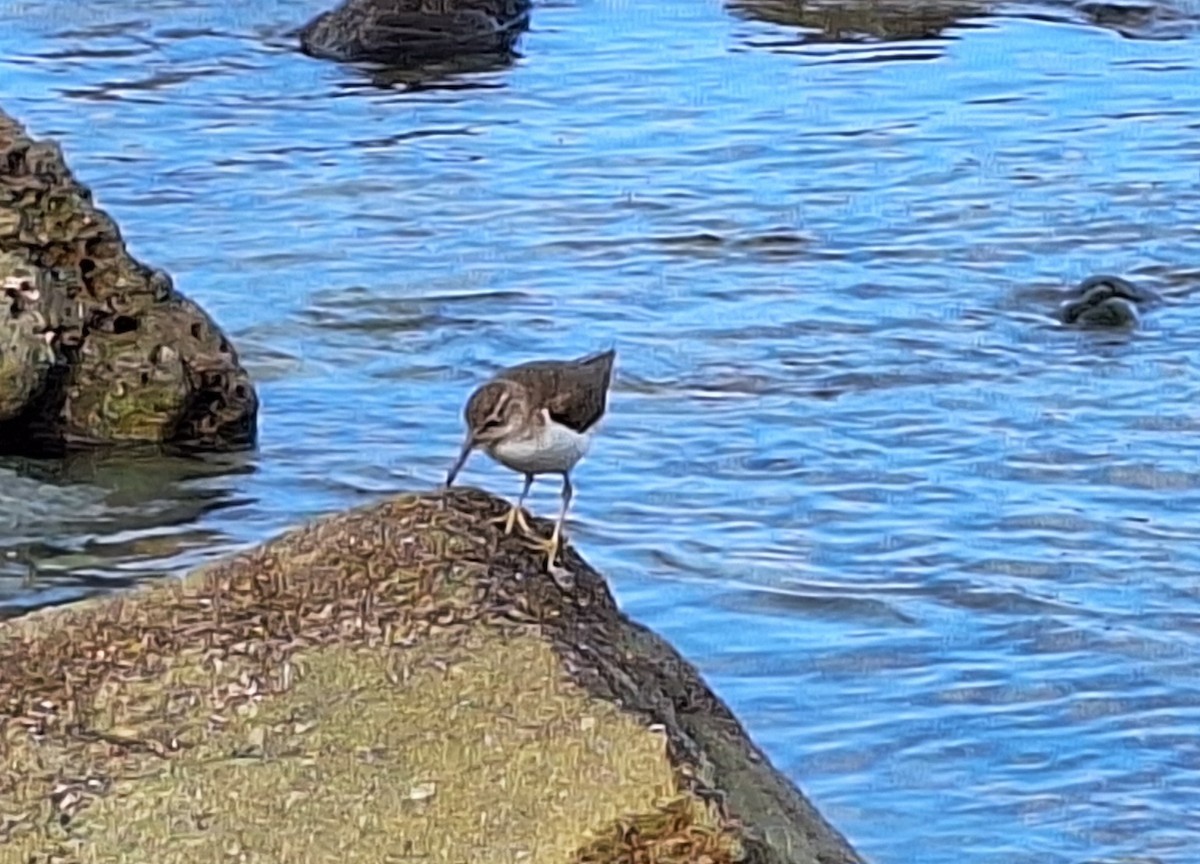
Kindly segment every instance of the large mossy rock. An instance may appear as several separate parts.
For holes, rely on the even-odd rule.
[[[446,494],[408,495],[321,520],[180,580],[110,598],[42,612],[0,626],[0,745],[0,861],[150,861],[167,864],[223,860],[288,864],[378,864],[389,861],[609,864],[862,864],[853,849],[749,739],[739,722],[674,648],[621,613],[601,576],[567,548],[568,579],[546,576],[543,556],[495,524],[507,503],[475,490],[458,489]],[[530,520],[548,534],[550,522]]]
[[[236,449],[254,444],[258,397],[231,344],[204,311],[176,291],[167,275],[132,259],[113,220],[93,205],[91,191],[75,180],[55,143],[32,140],[18,123],[0,111],[0,452],[51,454],[73,446],[128,442],[171,444],[204,449]]]

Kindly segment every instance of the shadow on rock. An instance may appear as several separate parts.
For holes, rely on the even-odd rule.
[[[17,122],[0,112],[0,452],[50,455],[76,446],[141,442],[211,450],[241,449],[255,443],[258,397],[228,338],[201,308],[175,290],[169,276],[130,257],[114,220],[94,206],[90,190],[75,181],[55,143],[32,140]]]

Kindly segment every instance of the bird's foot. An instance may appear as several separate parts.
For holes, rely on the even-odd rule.
[[[570,569],[566,567],[550,561],[547,566],[547,573],[563,593],[568,593],[572,592],[575,586],[574,575]]]
[[[491,524],[504,525],[504,535],[512,535],[514,527],[520,527],[523,534],[528,535],[534,534],[533,530],[526,520],[523,510],[518,506],[512,506],[505,516],[497,517],[487,520]]]
[[[542,552],[546,555],[546,571],[562,590],[569,591],[573,586],[573,577],[570,569],[560,565],[558,561],[559,554],[562,550],[561,531],[555,530],[549,539],[530,537],[525,542],[530,548]]]
[[[544,553],[547,557],[548,562],[553,563],[557,556],[560,546],[560,541],[557,533],[552,534],[550,538],[543,538],[531,533],[523,539],[523,544],[528,548],[532,550]]]

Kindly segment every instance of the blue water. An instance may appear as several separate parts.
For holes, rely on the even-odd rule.
[[[663,633],[697,665],[767,751],[865,855],[878,862],[1001,864],[1200,861],[1200,391],[1195,360],[1200,343],[1200,40],[1132,38],[1038,6],[946,20],[917,39],[862,39],[760,20],[712,0],[543,2],[515,65],[415,85],[297,56],[285,34],[325,1],[114,0],[91,4],[0,1],[0,107],[63,144],[73,169],[120,224],[134,255],[165,269],[228,330],[261,390],[261,445],[255,453],[196,462],[79,455],[66,462],[0,462],[0,611],[11,613],[175,571],[276,533],[308,517],[439,482],[456,452],[466,393],[499,365],[618,346],[618,375],[604,430],[577,472],[572,537],[631,614]],[[1162,296],[1139,332],[1114,339],[1061,330],[1049,316],[1064,286],[1092,272],[1120,272]],[[521,480],[477,458],[463,479],[513,497]],[[558,484],[543,480],[531,501],[536,512],[554,512]]]

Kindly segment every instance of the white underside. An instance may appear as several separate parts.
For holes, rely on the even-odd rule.
[[[583,433],[578,433],[565,426],[552,421],[544,414],[544,422],[538,433],[522,439],[508,439],[496,443],[490,450],[491,455],[502,464],[513,470],[528,474],[567,472],[583,457],[589,448],[594,427]]]

